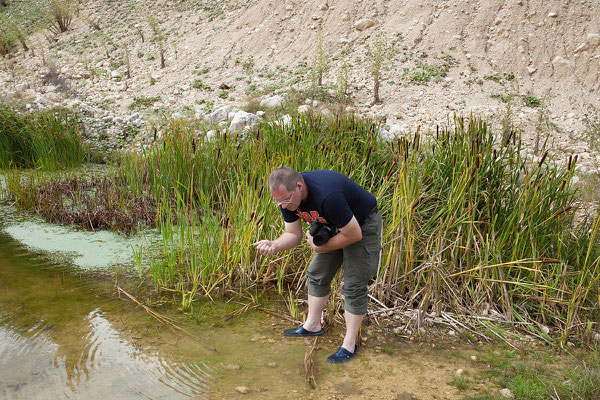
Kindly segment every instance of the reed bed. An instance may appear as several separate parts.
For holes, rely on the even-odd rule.
[[[83,140],[78,129],[78,122],[75,116],[67,113],[40,112],[36,113],[21,113],[10,107],[0,105],[0,168],[34,168],[51,171],[80,165],[86,157],[86,151]]]
[[[476,316],[501,316],[503,320],[548,340],[547,326],[563,341],[575,334],[589,334],[598,327],[600,263],[599,215],[576,217],[578,197],[571,184],[577,158],[570,158],[565,168],[551,164],[545,154],[537,164],[522,158],[519,131],[507,130],[495,134],[484,120],[453,118],[447,126],[424,139],[418,131],[409,137],[386,143],[379,138],[377,122],[348,115],[330,119],[310,115],[294,117],[285,127],[272,121],[245,135],[221,131],[209,140],[200,128],[178,120],[164,121],[161,138],[151,145],[121,155],[113,167],[114,177],[100,182],[36,182],[13,172],[6,175],[5,186],[13,201],[24,208],[39,208],[42,214],[66,215],[65,207],[77,212],[87,208],[80,219],[92,220],[94,210],[115,210],[104,218],[107,227],[123,231],[115,221],[123,218],[158,228],[162,236],[161,249],[136,249],[136,261],[147,260],[155,288],[175,294],[185,309],[201,297],[212,298],[225,292],[256,293],[273,287],[281,294],[294,318],[299,314],[295,297],[301,297],[305,286],[304,271],[312,254],[305,245],[272,257],[260,257],[251,245],[261,238],[276,238],[283,226],[279,210],[273,203],[266,184],[271,169],[286,165],[298,170],[333,169],[349,176],[376,196],[384,219],[382,265],[371,287],[374,317],[390,309],[416,311],[418,327],[424,315],[434,313],[455,324],[459,315],[479,322],[480,326],[497,334],[497,325]],[[335,283],[327,319],[335,318],[342,308],[339,276]]]
[[[343,172],[376,195],[384,218],[383,262],[371,292],[378,305],[469,315],[496,313],[539,333],[541,325],[555,327],[565,337],[597,322],[599,266],[598,230],[600,225],[598,215],[575,223],[576,195],[570,183],[577,159],[570,159],[566,169],[551,165],[545,156],[535,165],[520,157],[521,143],[518,131],[505,131],[495,136],[484,120],[456,118],[426,141],[417,132],[409,138],[385,143],[378,138],[376,122],[343,116],[331,120],[302,115],[286,126],[270,123],[247,135],[232,135],[223,130],[209,141],[183,121],[170,121],[159,144],[125,155],[120,161],[119,173],[137,194],[150,193],[157,199],[160,213],[167,214],[174,201],[178,224],[167,218],[158,218],[164,239],[163,257],[152,261],[151,268],[156,286],[174,288],[180,293],[184,306],[190,306],[198,296],[211,296],[225,288],[241,290],[258,285],[273,285],[285,296],[304,287],[303,273],[311,254],[304,246],[270,259],[257,256],[250,245],[259,238],[276,237],[282,230],[281,218],[265,186],[269,171],[284,164],[300,171],[325,168]]]

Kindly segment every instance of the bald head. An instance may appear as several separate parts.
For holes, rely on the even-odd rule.
[[[277,190],[282,183],[288,191],[293,191],[295,188],[297,183],[304,181],[300,173],[288,167],[281,167],[283,168],[278,168],[272,171],[269,177],[269,188],[272,190]]]

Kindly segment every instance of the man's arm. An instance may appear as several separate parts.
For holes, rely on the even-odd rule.
[[[290,223],[285,221],[285,226],[284,233],[276,239],[272,241],[270,240],[262,240],[255,243],[253,245],[260,254],[267,256],[277,252],[293,248],[302,242],[302,229],[300,219]]]
[[[362,239],[362,231],[355,217],[353,216],[349,223],[339,229],[339,233],[331,238],[329,241],[322,246],[315,246],[313,242],[313,238],[308,231],[306,234],[309,245],[315,252],[322,252],[340,249],[359,241]]]

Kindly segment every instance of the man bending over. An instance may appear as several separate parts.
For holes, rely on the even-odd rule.
[[[285,225],[284,233],[275,240],[262,240],[253,244],[259,253],[267,256],[296,246],[302,242],[303,233],[300,218],[310,224],[317,223],[331,227],[318,234],[311,227],[314,237],[307,231],[306,239],[314,254],[307,271],[308,283],[308,313],[306,321],[299,327],[283,331],[286,336],[317,336],[325,334],[321,324],[322,312],[327,302],[331,289],[331,282],[340,267],[344,264],[344,283],[343,288],[346,329],[344,341],[337,351],[326,359],[331,362],[338,363],[349,361],[358,351],[357,336],[360,325],[367,311],[368,293],[367,282],[377,271],[380,258],[382,222],[375,197],[343,174],[328,170],[320,170],[300,173],[290,168],[285,167],[272,170],[269,179],[269,189],[282,214]]]

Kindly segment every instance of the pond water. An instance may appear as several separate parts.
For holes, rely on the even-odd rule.
[[[312,344],[312,340],[283,338],[281,331],[290,327],[289,322],[261,311],[248,311],[231,318],[232,313],[245,307],[237,300],[195,303],[192,313],[182,313],[159,303],[152,304],[152,309],[173,319],[178,326],[191,334],[186,334],[159,321],[116,289],[116,276],[124,276],[131,267],[131,251],[138,243],[135,238],[126,238],[104,232],[88,232],[44,223],[34,218],[20,216],[12,210],[0,207],[0,399],[265,399],[343,398],[348,399],[384,398],[424,398],[457,399],[459,394],[448,382],[453,372],[461,366],[461,361],[450,359],[440,362],[439,355],[409,343],[388,342],[367,329],[360,356],[349,364],[333,365],[324,361],[341,344],[342,328],[338,323],[320,339],[313,356],[316,388],[311,388],[305,383],[304,358]],[[128,271],[133,280],[119,277],[119,281],[134,297],[144,298],[137,290],[136,271]]]
[[[278,369],[264,366],[285,366],[290,349],[280,352],[266,351],[276,348],[265,336],[255,337],[266,316],[240,317],[221,327],[201,325],[176,312],[181,320],[177,324],[192,333],[194,337],[169,329],[124,296],[119,297],[114,284],[114,275],[107,273],[116,262],[124,269],[130,261],[131,247],[136,239],[116,238],[106,232],[91,233],[34,221],[8,221],[6,212],[0,226],[0,398],[5,399],[189,399],[215,398],[216,394],[243,385],[250,386],[263,375],[264,381]],[[297,375],[297,379],[281,378],[283,382],[302,387],[304,377]],[[298,344],[292,351],[302,358],[305,346]],[[287,369],[295,372],[297,366]]]

